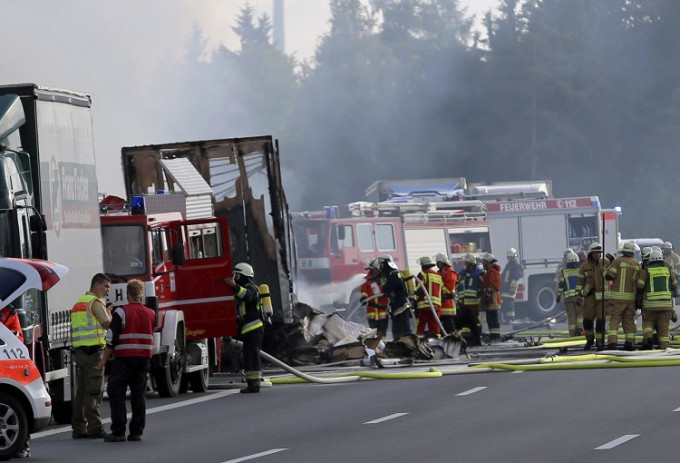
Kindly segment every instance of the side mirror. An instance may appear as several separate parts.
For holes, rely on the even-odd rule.
[[[345,234],[345,226],[341,224],[337,224],[339,225],[336,225],[338,237],[339,242],[340,241],[344,241],[346,237]]]

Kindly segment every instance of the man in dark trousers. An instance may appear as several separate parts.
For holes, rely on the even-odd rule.
[[[392,322],[392,340],[395,341],[401,337],[407,335],[412,334],[411,319],[412,315],[410,302],[408,298],[408,291],[402,275],[395,263],[391,259],[391,255],[380,256],[380,264],[381,274],[384,278],[383,289],[383,294],[387,295],[389,299],[389,310]]]
[[[144,430],[146,407],[145,401],[146,381],[152,355],[155,312],[142,304],[144,283],[134,278],[127,283],[127,304],[117,308],[113,313],[112,320],[106,335],[106,347],[102,359],[96,367],[102,371],[108,358],[114,354],[107,390],[111,412],[111,434],[104,437],[104,442],[122,442],[126,440],[125,433],[127,421],[125,399],[126,392],[129,385],[132,413],[127,441],[140,441]]]
[[[247,387],[239,391],[243,393],[259,393],[262,374],[261,369],[260,353],[264,331],[264,321],[266,317],[259,299],[259,292],[257,287],[254,283],[254,271],[251,265],[246,263],[239,263],[234,266],[233,273],[234,277],[221,280],[233,289],[236,305],[236,312],[239,329],[239,338],[243,343],[243,364]]]

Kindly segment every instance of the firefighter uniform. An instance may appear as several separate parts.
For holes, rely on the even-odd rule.
[[[438,253],[435,260],[438,268],[438,272],[442,279],[442,292],[441,315],[440,319],[447,334],[453,333],[456,329],[456,288],[458,276],[449,263],[447,256],[442,253]]]
[[[442,277],[434,270],[435,264],[429,256],[424,256],[417,260],[422,270],[417,277],[420,281],[416,294],[416,334],[424,336],[426,327],[430,334],[440,336],[441,332],[438,319],[441,313],[441,293],[443,284]]]
[[[608,339],[608,348],[616,349],[618,340],[617,330],[622,324],[625,337],[624,350],[634,350],[636,326],[635,319],[635,305],[636,287],[640,274],[640,265],[634,258],[634,243],[626,242],[622,250],[623,256],[615,258],[606,272],[606,278],[612,282],[610,290],[610,300],[607,306],[607,314],[609,318],[609,323],[607,335]]]
[[[568,324],[568,328],[570,336],[579,336],[582,334],[583,322],[583,310],[580,297],[577,290],[577,286],[579,271],[579,258],[577,254],[573,253],[568,256],[566,266],[562,271],[562,277],[560,281],[559,294],[564,300],[567,316]]]
[[[577,295],[583,296],[583,326],[586,338],[585,350],[589,350],[595,343],[598,350],[603,350],[602,336],[605,328],[604,307],[605,302],[609,297],[609,286],[604,279],[604,270],[609,263],[607,259],[602,257],[602,247],[599,243],[595,242],[590,245],[586,261],[579,266],[577,283],[576,287]],[[599,334],[596,339],[595,333]]]
[[[662,249],[663,249],[664,262],[670,267],[675,274],[676,278],[680,271],[680,255],[674,252],[672,243],[667,241],[663,245]]]
[[[458,327],[462,330],[468,329],[472,336],[471,345],[481,345],[481,321],[479,315],[480,291],[480,286],[483,270],[477,266],[475,256],[469,253],[464,256],[465,266],[458,275],[457,291],[459,308],[457,318]]]
[[[480,309],[486,312],[486,318],[489,330],[490,338],[492,342],[500,340],[500,330],[499,313],[501,305],[500,289],[501,283],[500,266],[496,263],[497,261],[493,255],[487,252],[483,256],[484,273],[482,275],[480,283],[481,294],[480,301]]]
[[[650,255],[649,264],[640,272],[640,276],[637,282],[637,288],[641,290],[643,295],[642,304],[643,336],[643,344],[642,349],[651,349],[653,345],[653,335],[656,326],[659,342],[659,348],[664,349],[668,347],[669,341],[669,323],[674,314],[672,291],[677,288],[677,281],[675,273],[665,265],[662,254],[654,250]]]
[[[386,336],[388,324],[388,309],[389,299],[382,295],[382,289],[380,284],[379,269],[374,259],[369,266],[367,275],[365,277],[366,281],[360,286],[361,294],[361,302],[366,305],[366,310],[367,320],[370,328],[377,330],[377,334],[380,339]]]
[[[501,313],[506,321],[512,322],[516,316],[515,311],[515,302],[518,284],[519,280],[523,274],[521,266],[517,260],[517,252],[514,248],[510,248],[507,252],[507,263],[501,275],[501,296],[502,300],[501,309]]]
[[[411,321],[412,313],[406,284],[402,275],[392,260],[388,256],[380,258],[380,262],[381,274],[383,278],[383,292],[389,299],[389,311],[392,322],[392,337],[395,341],[401,337],[407,335],[412,334]]]

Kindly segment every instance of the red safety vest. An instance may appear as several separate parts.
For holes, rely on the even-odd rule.
[[[114,353],[116,357],[152,357],[153,343],[153,328],[155,315],[152,310],[139,303],[134,303],[121,307],[125,314],[125,325],[121,331],[118,344],[114,348]]]

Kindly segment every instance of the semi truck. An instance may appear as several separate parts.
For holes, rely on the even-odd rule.
[[[88,288],[92,275],[102,271],[101,239],[91,113],[91,99],[87,94],[31,84],[0,85],[0,256],[33,259],[48,259],[70,268],[62,283],[48,292],[28,290],[15,305],[21,316],[26,345],[50,391],[53,414],[57,422],[70,422],[72,388],[70,337],[70,310],[73,304]]]

